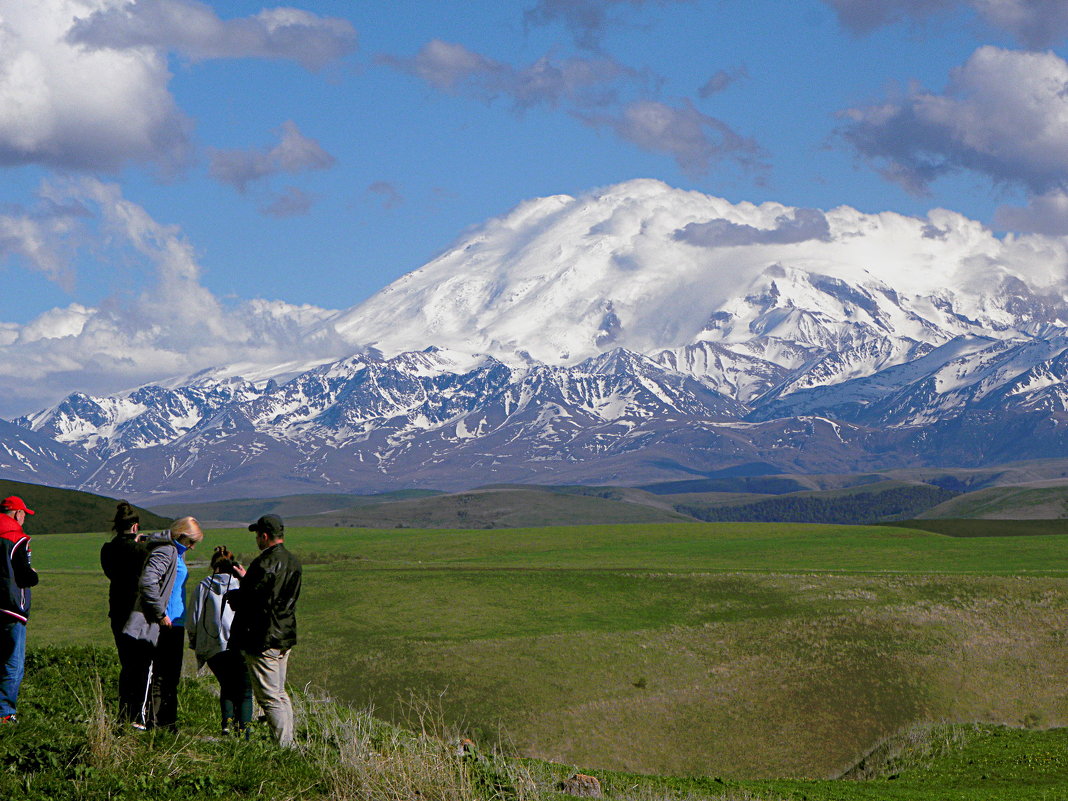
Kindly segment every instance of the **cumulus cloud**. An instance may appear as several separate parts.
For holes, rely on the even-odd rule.
[[[617,114],[581,115],[589,125],[609,128],[619,136],[643,149],[670,155],[684,171],[692,175],[705,174],[714,163],[727,158],[748,169],[762,169],[763,151],[754,140],[740,135],[724,122],[700,112],[687,100],[680,106],[673,106],[657,100],[642,100],[628,104]]]
[[[69,42],[93,49],[128,50],[148,48],[153,50],[178,52],[194,60],[247,57],[292,60],[311,70],[317,70],[351,52],[356,47],[357,33],[347,20],[321,17],[306,11],[284,7],[263,10],[253,17],[221,20],[211,6],[194,0],[135,0],[121,5],[109,4],[76,21],[68,36]]]
[[[211,175],[220,182],[225,183],[244,193],[250,183],[281,173],[293,174],[313,170],[320,170],[332,167],[337,161],[314,140],[303,135],[293,121],[286,121],[279,130],[279,143],[272,148],[255,150],[214,150],[211,155]]]
[[[985,174],[998,183],[1022,185],[1039,194],[1067,185],[1068,175],[1068,64],[1055,54],[1012,51],[988,46],[978,49],[963,66],[955,70],[944,93],[936,94],[915,86],[903,97],[870,107],[850,109],[840,115],[848,121],[839,132],[860,155],[880,165],[883,174],[917,194],[925,193],[929,184],[942,175],[963,169]]]
[[[208,5],[188,0],[136,0],[130,3],[105,0],[0,0],[0,166],[34,164],[65,169],[116,172],[131,163],[152,165],[163,174],[173,174],[188,165],[192,156],[192,122],[179,108],[169,90],[168,51],[176,51],[194,59],[230,57],[286,58],[316,69],[355,47],[355,34],[348,22],[321,18],[307,12],[284,8],[264,10],[254,17],[222,21]]]
[[[811,241],[831,241],[831,233],[828,221],[824,213],[817,209],[793,209],[792,214],[776,217],[774,228],[759,228],[721,218],[698,223],[690,223],[674,232],[673,239],[699,247],[717,247],[794,244]]]
[[[75,244],[143,269],[145,276],[139,287],[118,287],[95,308],[79,303],[49,310],[27,324],[0,323],[0,375],[8,379],[0,413],[11,415],[54,403],[74,386],[87,391],[113,392],[143,383],[239,361],[267,364],[338,356],[350,349],[323,322],[335,312],[273,301],[222,302],[201,284],[201,270],[192,247],[176,227],[158,223],[145,209],[123,197],[118,187],[86,178],[46,189],[50,198],[64,203],[63,208],[85,210],[76,220]],[[42,246],[55,251],[69,246],[70,231],[61,226],[44,231]],[[11,258],[36,264],[18,251],[4,250]]]
[[[835,10],[843,26],[858,34],[864,34],[882,26],[906,21],[914,23],[921,22],[937,15],[946,15],[962,9],[972,9],[988,24],[1011,34],[1024,46],[1034,49],[1051,47],[1068,37],[1068,5],[1062,0],[823,0]]]
[[[116,170],[128,162],[153,163],[168,172],[180,168],[189,160],[191,123],[175,104],[167,88],[170,76],[164,55],[148,49],[125,51],[85,49],[66,40],[71,24],[104,6],[103,0],[43,0],[29,4],[20,0],[0,0],[0,165],[40,164],[69,169]]]
[[[618,96],[613,84],[623,78],[635,77],[634,73],[608,58],[584,59],[578,58],[556,61],[545,56],[523,69],[488,58],[461,45],[440,40],[431,40],[412,58],[381,56],[379,62],[416,76],[437,89],[490,101],[502,96],[511,99],[517,111],[537,106],[555,107],[564,102],[584,107],[609,104]]]
[[[540,25],[556,22],[563,22],[571,31],[577,44],[588,49],[598,49],[601,38],[607,28],[620,22],[618,16],[612,13],[626,7],[635,8],[650,4],[667,5],[673,3],[687,2],[691,0],[539,0],[536,4],[525,12],[524,17],[527,24]]]
[[[1025,207],[1003,206],[996,210],[994,221],[995,226],[1001,229],[1024,233],[1037,233],[1052,236],[1068,236],[1068,193],[1063,190],[1054,190],[1045,194],[1032,197]]]

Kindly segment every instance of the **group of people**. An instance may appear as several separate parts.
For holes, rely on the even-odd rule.
[[[259,554],[246,569],[225,545],[216,546],[210,560],[211,573],[198,584],[189,599],[185,555],[202,541],[204,535],[196,519],[188,517],[174,521],[169,530],[143,536],[136,511],[125,500],[118,505],[114,521],[115,536],[101,548],[101,564],[110,582],[109,613],[120,662],[119,693],[121,718],[139,729],[162,728],[177,729],[177,690],[186,642],[196,655],[199,666],[207,665],[219,682],[222,732],[246,732],[252,716],[253,696],[262,708],[275,741],[286,747],[293,743],[293,707],[285,688],[289,652],[296,642],[296,604],[301,590],[302,570],[299,561],[285,547],[284,522],[276,515],[264,515],[247,528],[254,533]]]
[[[245,568],[225,545],[216,546],[210,560],[211,574],[198,583],[189,598],[186,555],[203,541],[203,530],[193,517],[179,518],[165,532],[141,533],[139,515],[126,500],[119,503],[113,520],[114,537],[103,545],[99,560],[109,583],[109,615],[120,664],[118,688],[120,719],[138,729],[177,729],[177,693],[186,644],[195,652],[199,668],[206,664],[219,682],[222,731],[247,733],[256,697],[277,744],[293,745],[294,711],[285,686],[290,649],[297,643],[296,608],[303,573],[299,560],[285,548],[285,524],[277,515],[265,515],[249,526],[260,554]],[[0,500],[0,724],[17,722],[17,701],[25,663],[26,628],[30,607],[30,590],[39,580],[31,564],[30,539],[22,527],[27,516],[35,513],[17,496]]]

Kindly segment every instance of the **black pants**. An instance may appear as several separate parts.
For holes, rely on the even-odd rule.
[[[146,649],[147,644],[141,643],[121,633],[125,620],[112,620],[112,629],[120,665],[118,684],[119,710],[119,719],[124,722],[131,722],[140,719],[139,713],[145,703],[148,680],[147,670],[151,660],[151,656]],[[139,652],[145,651],[143,658]]]
[[[161,628],[158,641],[153,653],[150,698],[151,715],[148,726],[177,730],[177,690],[181,673],[186,642],[185,628],[181,626],[173,626],[169,628]]]
[[[231,720],[236,722],[239,729],[243,729],[251,721],[253,706],[252,687],[242,652],[234,650],[220,652],[206,662],[220,684],[220,706],[222,726],[226,728]]]
[[[152,643],[119,633],[116,638],[122,665],[120,673],[120,712],[123,718],[140,725],[150,726],[152,721],[150,698],[155,647]]]

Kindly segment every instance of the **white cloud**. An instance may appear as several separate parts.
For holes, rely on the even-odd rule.
[[[964,65],[954,71],[944,94],[936,94],[914,86],[905,97],[876,106],[848,110],[841,115],[849,121],[840,132],[861,155],[881,165],[885,175],[917,193],[925,192],[930,182],[952,171],[969,170],[984,174],[996,182],[1025,186],[1037,194],[1068,185],[1068,63],[1053,53],[1020,52],[986,46],[978,49]]]
[[[159,51],[176,51],[194,60],[245,57],[293,60],[310,70],[316,70],[346,55],[356,47],[357,34],[348,20],[320,17],[307,11],[286,7],[265,9],[252,17],[222,20],[211,6],[194,0],[135,0],[119,4],[111,3],[77,22],[70,32],[69,39],[74,43],[97,49],[128,50],[147,48]]]
[[[256,150],[214,150],[211,156],[211,175],[219,181],[231,185],[243,194],[250,183],[281,173],[295,174],[306,171],[328,169],[336,163],[335,158],[324,150],[316,141],[303,135],[293,121],[286,121],[279,130],[279,143],[272,148]]]
[[[142,207],[124,198],[118,187],[88,178],[48,188],[50,198],[85,210],[77,229],[77,242],[142,268],[147,275],[142,287],[123,291],[120,287],[94,308],[77,303],[47,311],[25,325],[0,324],[0,373],[8,389],[0,400],[0,414],[11,415],[54,403],[74,386],[88,392],[113,392],[147,382],[241,361],[260,365],[335,357],[351,350],[325,322],[334,312],[317,308],[262,300],[223,303],[201,284],[201,271],[192,248],[176,227],[158,223]],[[58,250],[71,247],[62,228],[49,229],[47,247]]]

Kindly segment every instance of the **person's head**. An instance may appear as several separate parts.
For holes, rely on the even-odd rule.
[[[212,572],[216,574],[228,574],[233,575],[233,567],[236,561],[235,555],[225,545],[215,546],[210,563]]]
[[[21,526],[28,515],[35,515],[35,512],[27,507],[24,501],[19,496],[10,496],[0,501],[0,513],[4,514],[12,518]]]
[[[192,548],[203,539],[203,533],[197,520],[192,517],[184,517],[174,521],[171,525],[170,530],[172,539],[187,548]]]
[[[139,514],[128,501],[122,500],[117,504],[112,528],[117,533],[137,533],[139,526]]]
[[[257,547],[262,550],[282,542],[284,538],[284,525],[282,520],[278,515],[269,514],[260,517],[256,522],[248,526],[249,531],[255,532]]]

